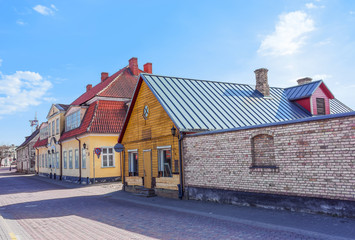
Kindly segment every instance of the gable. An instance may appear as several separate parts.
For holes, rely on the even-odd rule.
[[[53,104],[52,105],[47,116],[47,120],[48,119],[60,112],[60,110],[55,106],[57,105]]]
[[[171,129],[174,125],[174,124],[162,106],[144,81],[142,81],[140,87],[135,91],[138,91],[137,96],[135,100],[132,104],[130,111],[129,119],[126,119],[127,123],[126,124],[125,130],[120,137],[122,143],[127,143],[136,141],[147,140],[153,140],[158,138],[162,136],[171,136]],[[143,114],[145,106],[148,106],[148,110],[149,112],[148,117],[144,120]]]

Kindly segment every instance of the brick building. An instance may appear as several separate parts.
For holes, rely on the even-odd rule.
[[[277,163],[279,159],[278,147],[283,145],[278,141],[286,142],[286,137],[277,140],[277,145],[273,134],[267,131],[239,139],[239,136],[223,143],[224,152],[215,156],[214,152],[218,152],[220,145],[220,138],[214,138],[202,153],[200,145],[194,145],[192,138],[202,145],[211,137],[203,134],[215,131],[228,131],[232,129],[242,129],[252,127],[258,128],[268,124],[274,125],[299,121],[312,121],[317,118],[331,117],[335,114],[353,111],[335,98],[322,80],[312,82],[309,78],[298,80],[299,85],[285,89],[281,88],[269,87],[267,74],[268,70],[263,68],[255,71],[256,77],[256,86],[241,84],[218,82],[145,74],[141,74],[120,136],[118,141],[124,145],[124,164],[123,178],[127,191],[141,191],[143,187],[152,190],[159,195],[184,197],[184,190],[188,191],[186,197],[209,200],[207,197],[195,197],[204,195],[200,192],[194,196],[194,191],[204,188],[208,189],[221,182],[216,188],[221,189],[229,189],[224,181],[228,175],[237,174],[242,170],[228,168],[234,161],[230,154],[229,148],[243,140],[247,139],[250,153],[246,154],[251,160],[247,170],[261,175],[268,172],[277,173],[281,171]],[[288,154],[288,156],[307,154],[301,151]],[[199,177],[197,186],[190,182]],[[218,161],[225,156],[229,157],[228,161]],[[214,174],[218,168],[212,162],[220,167],[219,174]],[[202,178],[212,174],[210,179]],[[211,162],[204,162],[205,157]],[[311,128],[310,133],[317,130]],[[286,191],[285,195],[293,193]],[[232,185],[235,183],[226,181]]]

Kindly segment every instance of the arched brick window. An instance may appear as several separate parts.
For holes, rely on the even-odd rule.
[[[252,159],[253,161],[252,166],[255,167],[275,167],[276,165],[275,161],[274,146],[274,141],[273,136],[266,134],[260,134],[255,136],[251,139],[252,153]]]

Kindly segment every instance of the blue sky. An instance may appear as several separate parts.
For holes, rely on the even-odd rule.
[[[112,74],[128,64],[128,58],[137,57],[140,69],[147,62],[153,62],[153,73],[164,75],[250,84],[255,84],[254,69],[265,67],[269,69],[269,86],[285,87],[296,85],[296,79],[303,77],[311,77],[315,80],[323,79],[335,96],[351,108],[355,109],[354,93],[355,89],[355,1],[330,1],[326,0],[292,1],[281,0],[265,1],[260,0],[244,1],[116,1],[95,0],[75,1],[46,1],[37,0],[19,1],[0,0],[0,144],[19,144],[32,132],[28,121],[33,119],[36,111],[40,122],[46,121],[46,116],[52,103],[70,104],[73,100],[85,91],[85,86],[89,83],[94,85],[99,82],[101,72],[106,71]]]

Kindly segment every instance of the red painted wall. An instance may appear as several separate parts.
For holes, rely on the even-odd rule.
[[[305,99],[301,99],[294,101],[296,102],[302,106],[303,107],[310,112],[311,112],[310,98],[303,98]]]
[[[325,108],[326,114],[330,114],[329,98],[326,94],[324,90],[323,90],[321,86],[319,87],[318,87],[311,97],[313,111],[312,113],[313,115],[317,115],[317,109],[316,98],[324,98],[325,102]]]

